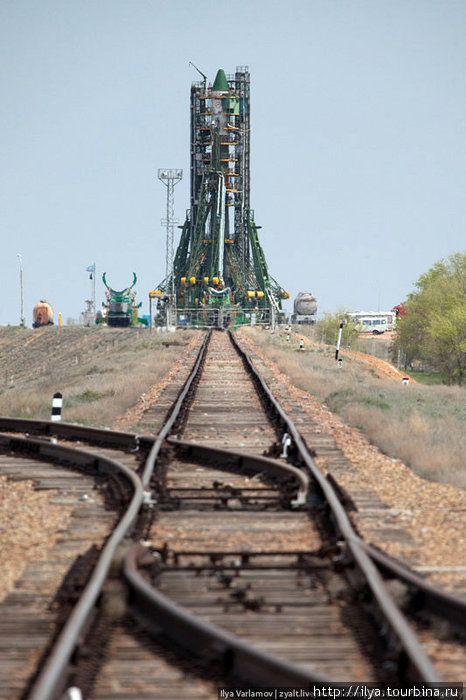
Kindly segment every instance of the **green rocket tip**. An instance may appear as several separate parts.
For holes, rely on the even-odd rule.
[[[216,76],[212,89],[217,92],[229,92],[229,87],[224,70],[223,69],[219,69]]]

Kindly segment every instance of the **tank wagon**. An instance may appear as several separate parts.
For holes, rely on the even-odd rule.
[[[33,328],[37,328],[43,326],[49,325],[53,325],[53,316],[54,316],[52,307],[44,300],[40,300],[40,302],[34,306],[33,311]]]
[[[315,316],[317,312],[317,301],[314,295],[310,292],[299,292],[294,301],[294,308],[292,318],[292,323],[305,324],[313,324],[315,321]]]

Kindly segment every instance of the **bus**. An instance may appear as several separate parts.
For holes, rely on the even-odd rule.
[[[349,320],[356,324],[357,330],[362,333],[371,333],[375,335],[381,334],[387,331],[394,331],[396,324],[396,312],[392,311],[387,311],[385,312],[349,312],[346,314]]]

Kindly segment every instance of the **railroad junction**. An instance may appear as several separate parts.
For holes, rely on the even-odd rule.
[[[1,604],[1,697],[59,698],[72,688],[87,698],[121,698],[217,697],[218,687],[308,687],[312,683],[366,682],[461,681],[464,664],[464,598],[436,587],[402,562],[386,556],[379,543],[409,545],[407,532],[393,525],[392,514],[362,487],[356,495],[340,484],[346,461],[330,434],[317,429],[286,388],[265,380],[269,370],[258,355],[252,359],[248,340],[239,335],[216,331],[200,334],[155,402],[144,405],[145,434],[93,429],[64,423],[1,419],[1,474],[19,480],[34,473],[35,487],[50,490],[53,500],[71,511],[54,546],[40,562],[30,563]]]

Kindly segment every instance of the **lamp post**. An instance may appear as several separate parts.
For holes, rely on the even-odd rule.
[[[23,279],[23,272],[22,259],[22,255],[18,253],[17,256],[19,260],[20,270],[20,287],[21,303],[21,307],[20,326],[23,327],[25,326],[24,311],[24,302]]]

